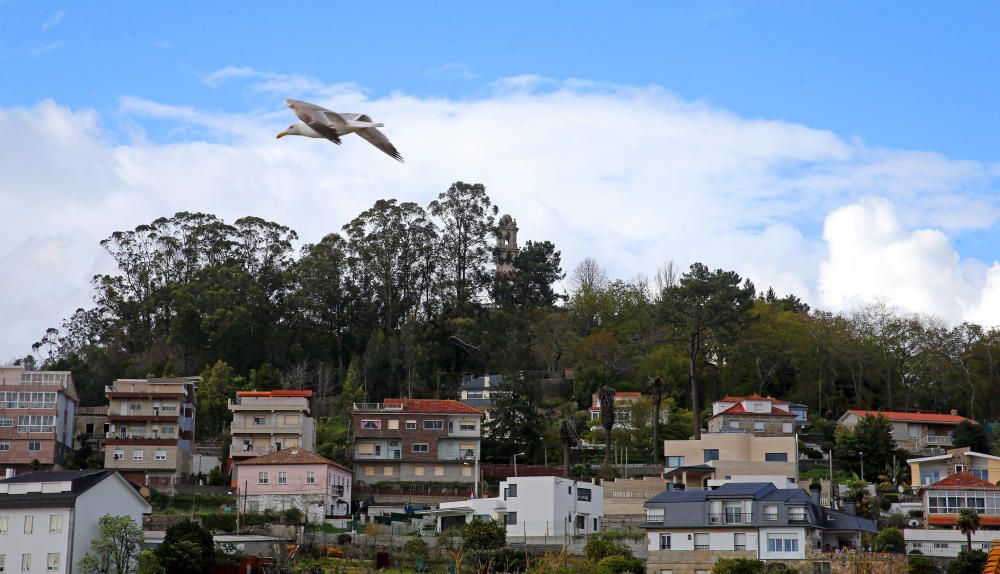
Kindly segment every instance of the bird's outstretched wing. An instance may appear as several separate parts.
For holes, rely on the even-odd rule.
[[[346,124],[344,118],[335,112],[307,102],[286,98],[285,102],[301,121],[318,133],[336,144],[341,145],[341,140],[335,126]]]
[[[405,162],[402,156],[385,135],[376,128],[365,128],[359,130],[355,133],[391,157],[404,164]]]

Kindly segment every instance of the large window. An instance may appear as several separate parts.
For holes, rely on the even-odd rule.
[[[267,471],[258,472],[258,485],[265,485],[269,484],[269,475]]]
[[[443,420],[425,420],[423,423],[423,428],[426,430],[439,430],[443,429]]]
[[[719,449],[704,449],[704,462],[716,461],[719,460]]]
[[[315,484],[316,482],[316,473],[313,471],[307,471],[306,474],[306,484]]]
[[[412,452],[417,453],[427,453],[429,450],[429,445],[426,443],[413,443],[412,446]]]
[[[11,443],[7,441],[0,441],[0,452],[4,452],[9,451],[11,447]]]
[[[9,417],[0,417],[0,427],[13,427],[14,421],[14,419]]]
[[[460,423],[460,431],[476,431],[476,421],[472,420],[461,420]]]
[[[56,515],[50,515],[49,532],[52,533],[60,533],[62,530],[62,515],[54,514]]]
[[[671,534],[659,534],[659,550],[671,550]]]
[[[953,491],[945,493],[936,494],[930,493],[927,498],[929,514],[957,514],[959,509],[965,507],[972,508],[982,514],[1000,514],[1000,493],[977,491]]]
[[[516,525],[517,523],[517,512],[508,512],[506,516],[506,524],[509,525]]]
[[[283,471],[279,471],[278,474],[278,484],[287,484],[288,480],[287,476],[287,472]]]
[[[671,468],[675,468],[684,466],[685,462],[685,456],[672,456],[668,455],[666,458],[666,466]]]
[[[60,553],[47,553],[47,571],[51,572],[55,572],[59,570],[60,564]]]
[[[36,452],[41,450],[41,445],[40,441],[29,441],[28,444],[28,450],[32,452]]]
[[[51,409],[56,407],[56,400],[57,394],[54,392],[0,392],[0,407],[14,409],[12,408],[27,409]]]
[[[517,484],[509,484],[505,492],[507,498],[512,498],[517,497]]]
[[[364,429],[376,430],[381,429],[381,420],[361,420],[361,428]]]
[[[765,453],[765,461],[770,462],[788,462],[788,454],[783,452],[779,452],[777,453]]]
[[[17,432],[22,433],[48,433],[54,431],[54,416],[34,416],[36,415],[26,416],[18,416]]]
[[[577,488],[577,501],[591,502],[592,493],[591,489],[587,488]]]
[[[790,534],[768,534],[767,543],[768,552],[775,553],[789,553],[798,552],[798,539]]]

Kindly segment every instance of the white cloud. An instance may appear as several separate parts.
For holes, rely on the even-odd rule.
[[[375,99],[355,84],[327,84],[309,77],[227,67],[203,79],[211,87],[241,81],[260,109],[240,112],[202,109],[125,97],[112,124],[125,124],[132,139],[120,143],[95,113],[44,102],[30,108],[0,109],[0,160],[0,261],[18,268],[4,283],[0,314],[11,327],[0,330],[0,358],[22,353],[47,328],[89,301],[89,277],[110,264],[97,243],[109,234],[182,210],[213,212],[228,220],[251,213],[292,226],[305,241],[317,241],[384,196],[426,202],[457,180],[484,182],[497,205],[517,218],[523,239],[550,239],[561,249],[567,271],[585,256],[595,256],[616,276],[651,275],[659,263],[671,258],[684,267],[694,261],[739,270],[763,289],[769,286],[826,305],[848,305],[901,284],[901,303],[959,319],[978,304],[975,276],[985,284],[984,272],[957,260],[944,232],[986,228],[997,218],[996,166],[950,160],[937,154],[870,148],[827,131],[779,121],[749,120],[699,102],[684,101],[664,89],[526,76],[498,81],[479,99],[416,98],[399,92]],[[273,139],[294,118],[280,100],[291,94],[334,109],[370,113],[408,160],[401,166],[359,138],[347,137],[342,146],[301,138]],[[141,127],[152,119],[173,126],[165,142],[149,142]],[[901,263],[885,266],[863,252],[870,246]],[[935,296],[924,280],[937,289],[958,289],[959,303]],[[947,265],[943,274],[903,260]],[[858,203],[867,197],[882,198],[898,208],[876,202]],[[905,231],[916,226],[944,231]],[[1000,294],[999,269],[993,281]]]
[[[32,56],[37,57],[51,51],[56,50],[60,48],[64,45],[64,41],[60,40],[57,40],[41,46],[31,49]]]
[[[58,10],[55,12],[43,22],[42,27],[43,31],[51,29],[59,25],[66,15],[66,12],[63,10]]]
[[[428,70],[425,73],[430,76],[463,79],[473,79],[477,77],[466,64],[455,62],[449,62]]]

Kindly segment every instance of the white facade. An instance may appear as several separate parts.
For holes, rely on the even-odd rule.
[[[66,498],[73,492],[73,480],[45,481],[47,473],[35,473],[41,479],[37,482],[0,482],[0,562],[3,572],[42,572],[62,574],[74,571],[76,563],[90,551],[91,543],[99,534],[99,518],[105,514],[132,517],[141,527],[143,514],[151,511],[150,506],[118,472],[94,471],[83,471],[76,474],[101,473],[100,481],[79,493],[75,500]],[[8,497],[26,497],[17,504],[21,508],[5,508]],[[54,473],[65,476],[70,473]]]
[[[903,529],[907,555],[915,550],[927,556],[947,558],[953,558],[958,556],[959,552],[965,549],[967,545],[967,536],[958,530],[936,529]],[[972,534],[972,550],[990,551],[993,541],[1000,540],[1000,531],[994,530],[979,530]]]

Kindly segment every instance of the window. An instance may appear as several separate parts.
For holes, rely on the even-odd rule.
[[[167,454],[165,450],[158,450],[154,451],[154,459],[158,461],[166,461],[167,459]]]
[[[461,420],[460,423],[460,431],[476,431],[476,421],[472,420]]]
[[[707,462],[719,460],[719,449],[704,449],[704,462],[708,463]]]
[[[142,461],[144,458],[144,451],[140,449],[134,449],[132,455],[133,453],[133,460],[136,461]]]
[[[389,466],[387,466],[383,468],[383,472],[384,476],[392,476],[394,475],[394,471],[393,467]]]
[[[764,521],[776,521],[778,518],[778,506],[769,504],[764,506]]]
[[[731,420],[727,422],[730,429],[740,429],[741,425],[740,426],[740,421],[736,420]]]
[[[8,518],[5,516],[0,516],[0,535],[6,535],[8,528]]]
[[[591,502],[592,491],[588,488],[578,488],[577,493],[577,501]]]
[[[937,549],[947,549],[951,546],[947,543],[934,543],[934,548]]]
[[[62,515],[54,514],[56,515],[50,515],[49,528],[49,533],[60,533],[62,530]]]
[[[412,446],[412,452],[417,453],[427,453],[429,449],[429,445],[426,443],[413,443]]]
[[[763,421],[754,421],[754,431],[764,431],[764,426],[765,426]]]
[[[671,468],[675,468],[684,466],[685,462],[685,456],[672,456],[668,455],[666,458],[666,466]]]
[[[364,472],[365,476],[374,476],[375,472],[375,467],[371,466],[366,466]]]
[[[33,515],[26,515],[24,518],[24,526],[23,530],[24,534],[32,534],[33,530]]]
[[[444,467],[442,466],[436,466],[434,470],[434,475],[437,476],[444,476],[445,472]]]
[[[4,418],[0,417],[0,427],[13,427],[13,418],[8,417]]]
[[[279,471],[278,474],[278,484],[287,484],[287,472],[283,471]]]
[[[694,533],[694,550],[707,550],[710,548],[709,539],[709,533]]]
[[[28,451],[36,452],[41,450],[39,441],[29,441],[28,444]]]
[[[672,570],[666,569],[661,569],[660,571],[659,569],[659,574],[673,574]]]
[[[424,476],[425,468],[422,466],[417,466],[415,467],[414,468],[414,474],[417,476]]]
[[[315,484],[316,482],[316,473],[313,471],[307,471],[306,474],[306,484]]]
[[[60,557],[59,553],[47,553],[47,571],[58,571],[60,564]]]
[[[734,533],[734,551],[746,551],[746,533]]]
[[[113,460],[123,460],[124,458],[124,450],[120,449],[115,449],[113,452]]]
[[[789,520],[794,521],[806,521],[806,509],[803,507],[789,507],[788,510],[789,516]]]
[[[659,550],[671,550],[671,534],[659,534]]]
[[[765,453],[765,461],[770,462],[788,462],[788,454],[783,452],[781,453]]]
[[[0,443],[0,452],[10,451],[11,446],[10,442],[4,441]]]
[[[512,498],[517,497],[517,484],[509,484],[507,488],[507,497]]]
[[[975,476],[983,480],[989,480],[988,475],[988,469],[980,469],[972,468],[971,473]],[[2,450],[2,445],[0,445],[0,450]]]
[[[782,432],[788,434],[793,432],[793,423],[787,422],[786,423],[782,423]]]
[[[361,428],[364,429],[376,430],[381,429],[381,420],[361,420]]]
[[[516,525],[517,523],[517,512],[509,512],[506,516],[506,524],[509,525]]]
[[[665,512],[664,508],[646,508],[646,522],[663,522],[664,520]]]
[[[31,553],[22,553],[21,564],[21,568],[22,572],[29,572],[31,568]]]
[[[470,443],[466,444],[462,443],[464,444],[459,444],[459,453],[460,457],[465,458],[474,458],[476,455],[476,445]]]
[[[954,466],[954,472],[956,473],[963,472],[965,469],[964,465],[959,464]]]
[[[405,429],[408,430],[416,430],[417,428],[417,421],[413,420],[407,420],[405,423]]]
[[[767,543],[768,552],[777,553],[785,552],[786,553],[798,552],[798,539],[791,534],[768,534]]]
[[[423,428],[426,430],[439,430],[443,429],[443,421],[439,420],[425,420],[423,423]]]
[[[357,447],[357,451],[359,455],[375,455],[375,445],[370,443],[359,443]]]
[[[258,472],[258,485],[265,485],[269,484],[269,477],[268,472],[264,471],[260,471],[262,472]]]
[[[394,419],[392,420],[388,420],[387,423],[387,428],[390,430],[398,430],[399,428],[399,421]]]

